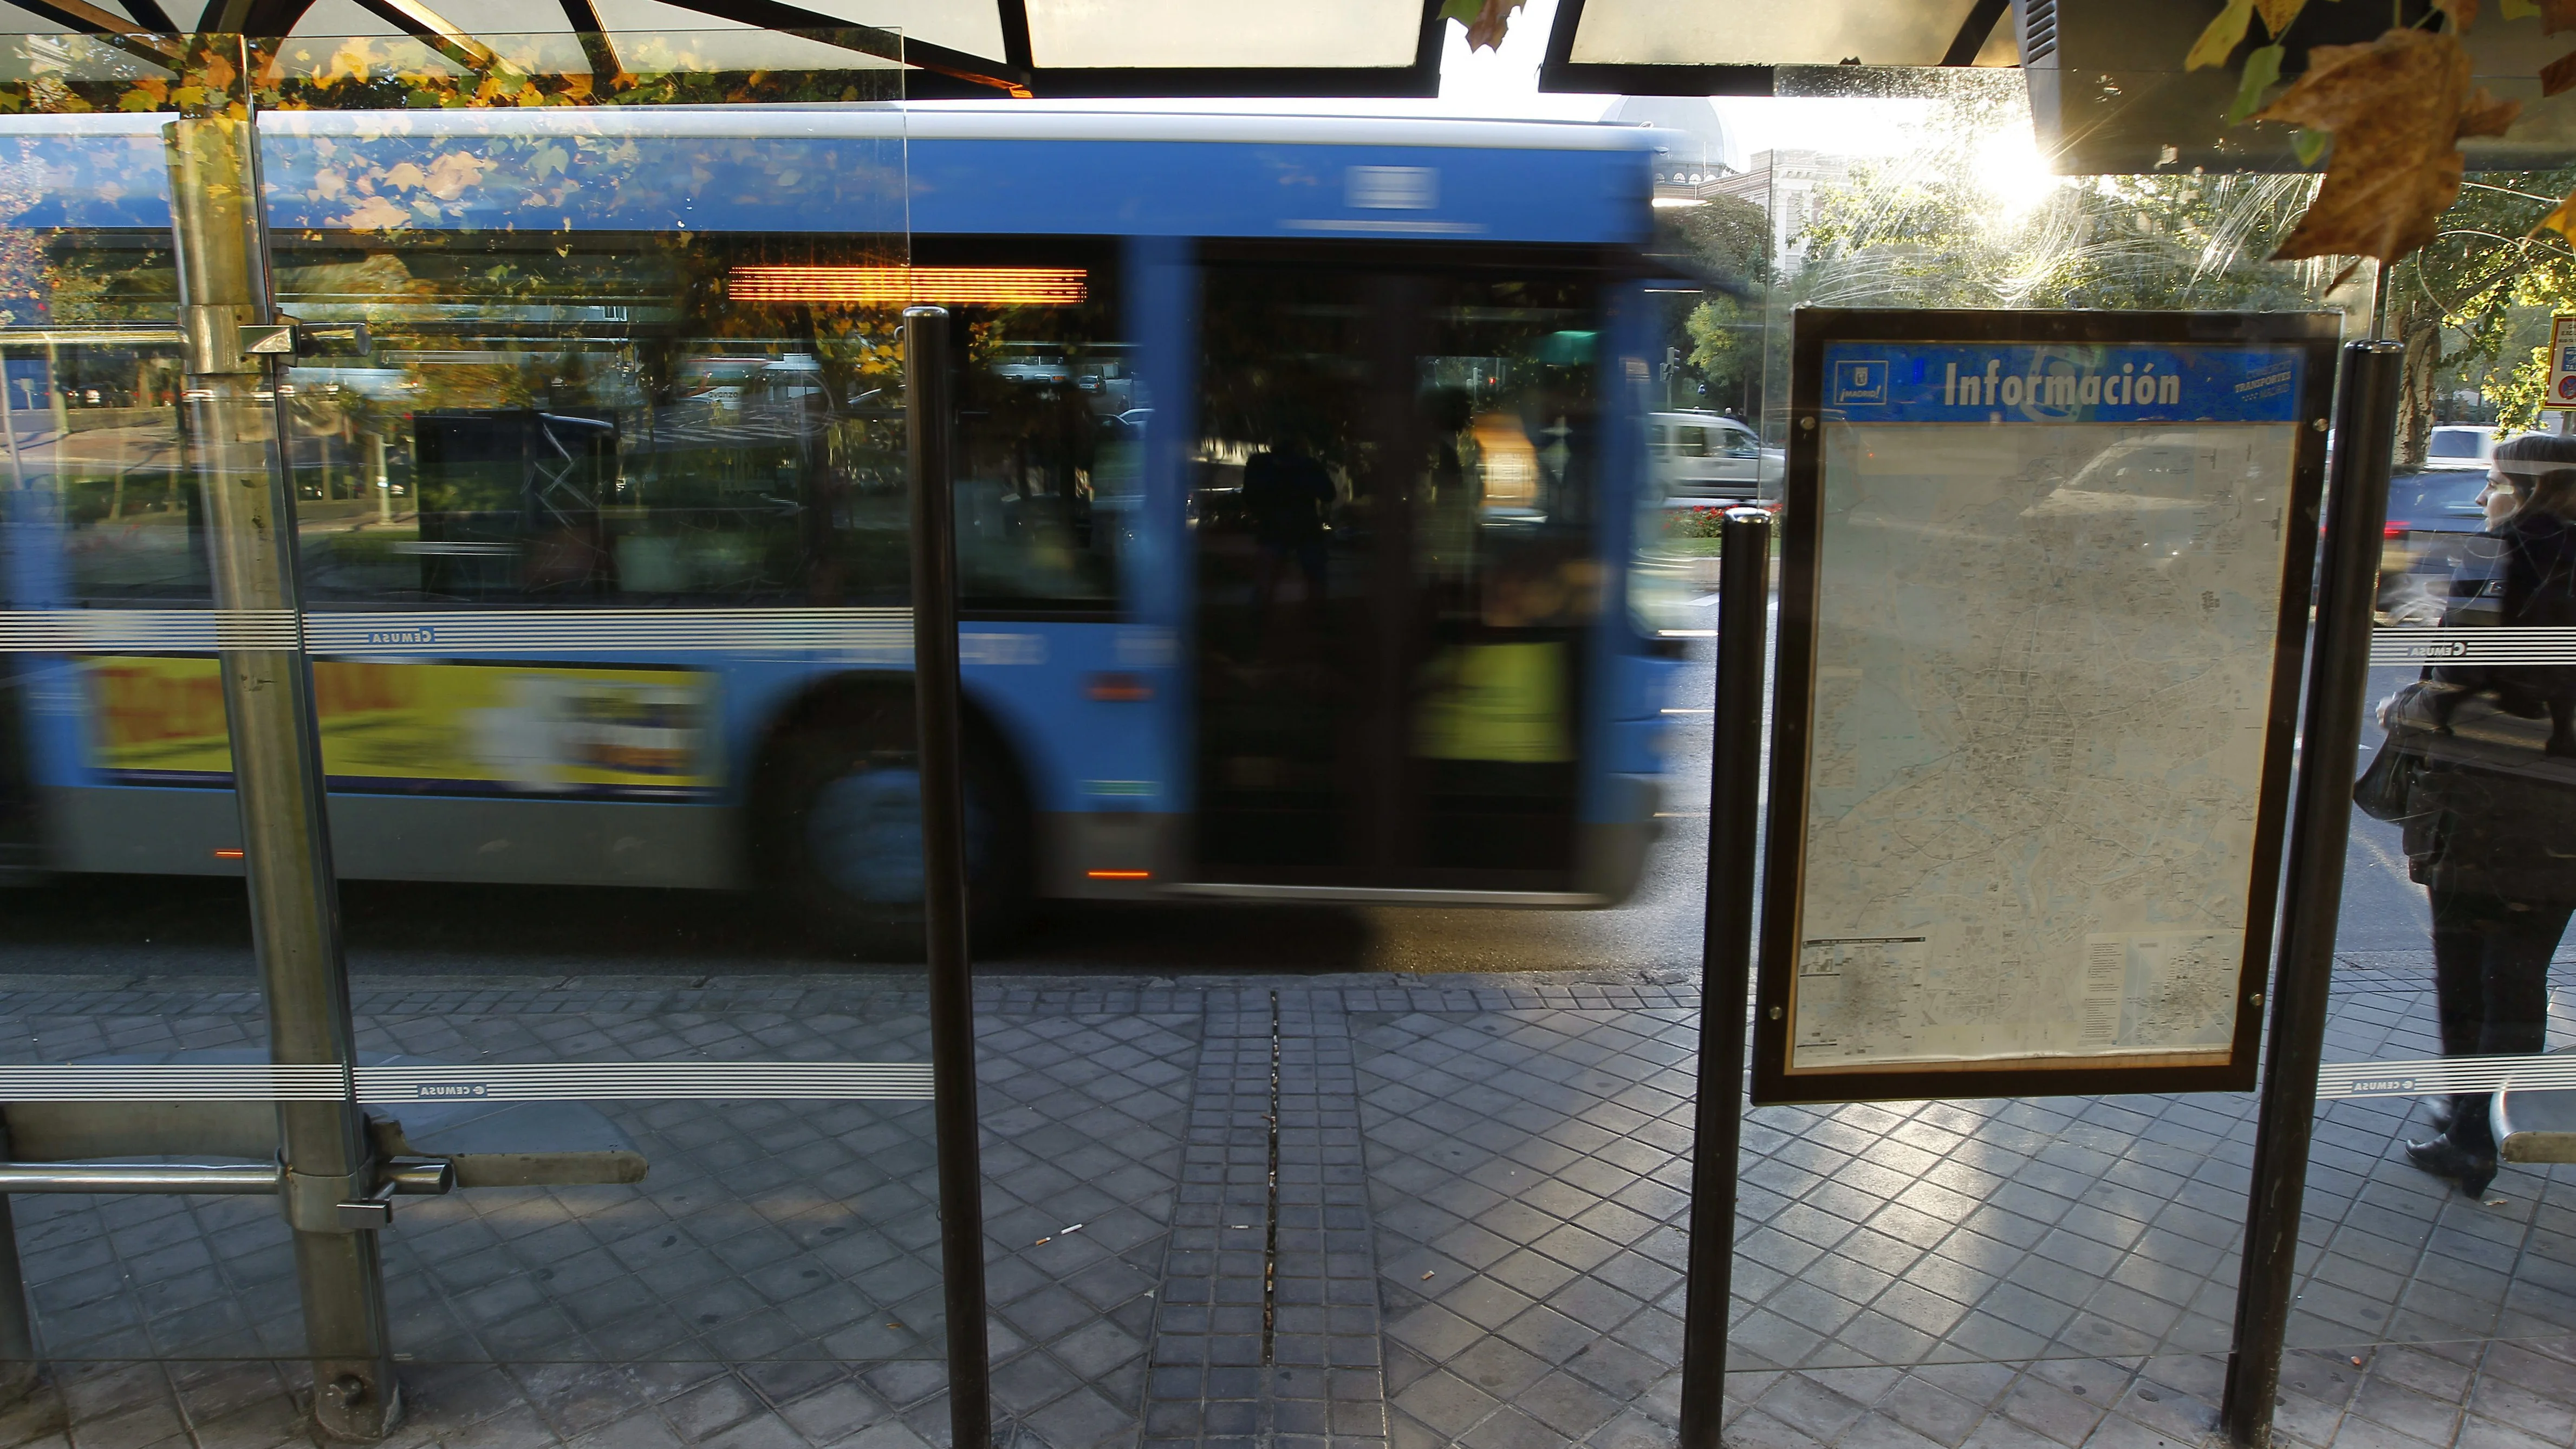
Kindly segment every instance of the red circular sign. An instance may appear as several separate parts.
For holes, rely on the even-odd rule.
[[[2576,374],[2559,379],[2556,389],[2559,397],[2564,400],[2576,400]]]

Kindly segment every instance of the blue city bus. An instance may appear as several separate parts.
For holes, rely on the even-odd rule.
[[[1216,898],[1544,906],[1610,905],[1632,891],[1655,827],[1659,709],[1679,643],[1643,620],[1632,568],[1648,488],[1650,132],[1573,124],[867,106],[802,110],[272,113],[260,122],[274,284],[298,319],[369,323],[366,350],[298,360],[279,414],[298,495],[306,613],[341,878],[774,890],[834,942],[877,953],[911,948],[920,889],[911,741],[899,314],[907,301],[946,305],[955,345],[962,636],[977,929],[990,942],[1036,898]],[[45,183],[5,227],[45,263],[1,338],[9,745],[22,873],[239,871],[202,517],[178,432],[168,202],[155,117],[47,118]]]

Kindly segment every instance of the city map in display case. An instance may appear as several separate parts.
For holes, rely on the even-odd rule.
[[[1754,1099],[1778,1102],[2251,1086],[2326,438],[2336,318],[2301,315],[1800,312]]]

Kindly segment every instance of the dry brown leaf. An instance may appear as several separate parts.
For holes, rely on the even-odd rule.
[[[2434,236],[2438,217],[2457,197],[2464,168],[2457,142],[2462,135],[2500,135],[2519,112],[2519,104],[2470,87],[2470,60],[2454,35],[2393,28],[2371,44],[2312,48],[2307,72],[2257,118],[2327,130],[2336,138],[2323,185],[2311,207],[2273,255],[2277,260],[2346,254],[2393,261],[2418,249]]]
[[[2564,30],[2576,29],[2576,0],[2539,0],[2543,36],[2552,35]]]
[[[2254,0],[2255,11],[2262,19],[2270,37],[2277,40],[2285,33],[2304,7],[2306,0]],[[2474,6],[2477,0],[2466,0]]]
[[[2479,13],[2479,0],[2432,0],[2433,6],[2450,17],[2455,32],[2465,32],[2472,26]]]
[[[2576,52],[2572,52],[2542,67],[2539,75],[2543,97],[2558,95],[2576,85]]]
[[[2508,131],[2520,114],[2522,104],[2516,99],[2496,97],[2482,87],[2476,87],[2468,96],[2462,107],[2455,135],[2462,137],[2500,137]]]
[[[1472,51],[1480,48],[1497,49],[1505,38],[1514,15],[1521,7],[1523,0],[1483,0],[1474,19],[1467,22],[1466,39]]]

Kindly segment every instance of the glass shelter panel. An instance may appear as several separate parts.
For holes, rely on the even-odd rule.
[[[2555,436],[2532,443],[2534,475],[2516,491],[2493,487],[2468,408],[2495,403],[2444,394],[2392,486],[2364,757],[2392,763],[2353,821],[2285,1372],[2274,1432],[2307,1444],[2468,1441],[2563,1432],[2569,1369],[2564,1175],[2542,1146],[2568,1023],[2555,965],[2567,891],[2551,885],[2555,650],[2549,593],[2556,566]],[[2067,1445],[2212,1433],[2230,1344],[2257,1106],[2253,1094],[2210,1093],[1755,1109],[1748,1117],[1728,1394],[1733,1434],[1859,1443],[1897,1427],[1950,1444],[2035,1434]],[[1672,319],[1706,397],[1742,397],[1769,447],[1788,443],[1786,349],[1800,306],[2344,311],[2348,337],[2369,327],[2368,269],[2260,260],[2310,195],[2308,178],[2258,174],[2055,176],[2031,140],[2020,78],[1955,75],[1930,84],[1815,72],[1784,78],[1800,107],[1831,102],[1888,125],[1900,140],[1859,156],[1767,156],[1771,234],[1751,270],[1767,289],[1760,364],[1742,367],[1745,304],[1710,292]],[[1688,591],[1698,503],[1668,491],[1670,524],[1639,529],[1640,563]],[[1726,194],[1666,208],[1676,247],[1718,258]],[[2022,689],[1995,669],[1987,708],[2040,717],[2071,702],[2064,689]],[[1962,822],[1941,811],[1914,849],[1955,841]],[[2484,184],[2551,196],[2550,178],[2491,176]],[[1934,549],[1891,549],[1890,576]],[[1655,622],[1686,629],[1688,593]],[[1795,181],[1795,214],[1782,221],[1780,191]]]
[[[1846,1443],[1887,1435],[1962,1444],[2034,1435],[2067,1445],[2212,1432],[2229,1344],[2256,1110],[2253,1093],[2193,1092],[1756,1108],[1746,1118],[1727,1381],[1730,1434]],[[2022,77],[1968,72],[1897,78],[1796,76],[1804,94],[1771,102],[1787,115],[1838,106],[1837,123],[1882,131],[1861,154],[1769,153],[1767,189],[1727,188],[1661,208],[1670,246],[1762,285],[1760,303],[1704,292],[1671,313],[1682,387],[1740,410],[1766,448],[1790,447],[1788,350],[1802,307],[2307,311],[2368,306],[2366,290],[2332,290],[2335,268],[2261,260],[2304,199],[2304,180],[2262,176],[2055,176],[2035,146]],[[1892,527],[1858,598],[1881,597],[1961,539],[2010,537],[2032,549],[2124,548],[2187,555],[2150,520],[2191,511],[2160,467],[2152,433],[2110,445],[2085,481],[2035,482],[2032,500],[1944,526],[1925,513],[1919,547]],[[2002,894],[2075,885],[2068,901],[2117,902],[2119,882],[2148,859],[2078,860],[2109,845],[2108,802],[2051,804],[2049,760],[1996,758],[2015,785],[1995,783],[1984,808],[2063,820],[2074,844],[2011,876]],[[1694,516],[1709,503],[1673,487],[1639,530],[1640,563],[1678,593],[1653,622],[1680,633],[1715,573],[1695,577],[1693,560],[1718,550]],[[1946,726],[1971,742],[1985,723],[2012,730],[2081,706],[2081,695],[2009,653],[1964,672],[1978,692]],[[1866,842],[1907,868],[1984,848],[1974,820],[1941,808]],[[2033,645],[2107,602],[2126,563],[2064,572],[2064,608],[2034,628]],[[1823,608],[1881,639],[1932,626],[1895,603],[1870,611],[1845,590]],[[1832,537],[1932,503],[1897,487],[1868,519],[1836,512],[1822,520]],[[2117,719],[2069,729],[2068,749],[2111,751],[2124,728]],[[1937,440],[1875,462],[1887,474],[1942,468]],[[1969,641],[1954,636],[1891,651],[1926,670]],[[2246,626],[2258,677],[2270,660],[2275,631],[2258,606]],[[2107,485],[2111,495],[2081,524],[2060,511],[2078,494]],[[2025,999],[1991,1003],[1995,1028],[2034,1015]],[[1969,487],[2015,488],[2009,473],[1970,470]],[[1818,752],[1818,768],[1872,743],[1846,739]],[[2238,833],[2254,829],[2251,798],[2225,812]],[[1926,752],[1928,773],[1942,768],[1926,739],[1876,744]],[[1818,677],[1818,689],[1869,688],[1865,679]],[[1970,580],[1923,577],[1926,589],[1967,588]],[[1759,239],[1729,252],[1731,229]],[[2268,523],[2249,535],[2278,548]]]
[[[2495,429],[2491,458],[2455,458],[2436,447],[2392,480],[2361,748],[2366,769],[2345,858],[2345,887],[2304,1236],[2317,1250],[2302,1274],[2283,1391],[2287,1414],[2387,1419],[2401,1412],[2455,1415],[2464,1438],[2562,1397],[2564,1342],[2576,1315],[2568,1287],[2570,1248],[2569,1049],[2576,1026],[2562,938],[2575,888],[2562,868],[2570,805],[2564,760],[2576,752],[2555,627],[2571,617],[2559,555],[2576,479],[2576,441],[2547,413],[2536,430]]]
[[[2307,195],[2293,175],[2051,175],[2017,75],[1783,72],[1787,107],[1846,106],[1852,147],[1661,170],[1642,127],[913,106],[867,35],[663,31],[609,5],[606,36],[301,36],[240,58],[263,183],[234,273],[302,330],[207,333],[209,242],[173,189],[160,63],[103,41],[1,42],[0,286],[0,1086],[8,1163],[224,1173],[239,1194],[9,1190],[35,1352],[83,1438],[285,1438],[353,1393],[311,1363],[317,1217],[368,1223],[388,1360],[419,1436],[455,1442],[940,1442],[947,1374],[910,662],[903,306],[948,308],[994,1401],[1021,1441],[1071,1447],[1316,1435],[1363,1444],[1670,1443],[1682,1348],[1721,513],[1783,502],[1798,306],[2368,312],[2367,276],[2262,260]],[[2418,754],[2399,819],[2357,822],[2283,1427],[2306,1443],[2564,1436],[2566,1204],[2552,1168],[2478,1139],[2563,1046],[2550,812],[2562,743],[2550,473],[2504,515],[2468,471],[2424,470],[2394,490],[2374,698]],[[1762,1107],[1746,1118],[1727,1362],[1729,1436],[1783,1446],[2196,1440],[2211,1429],[2234,1301],[2255,1097],[2198,1092]],[[335,911],[245,892],[279,858],[233,783],[278,761],[245,678],[308,689]],[[2172,469],[2134,438],[2039,511],[1957,534],[2179,547]],[[322,1196],[291,1221],[273,1190],[283,1113],[410,1171],[390,1198]],[[348,963],[345,1063],[271,1062],[333,1016],[277,1010],[279,925]],[[2054,719],[2084,703],[2042,672],[1977,666],[1979,708]],[[81,1125],[53,1107],[150,1072],[188,1084]],[[2082,808],[2027,790],[2010,807],[2067,816],[2061,878],[2098,862]],[[291,598],[242,603],[260,541],[291,562]],[[1884,575],[1937,556],[1885,509]]]
[[[840,37],[699,45],[683,32],[622,50],[613,96],[579,39],[304,37],[233,54],[232,177],[188,170],[187,125],[154,105],[155,62],[91,42],[98,79],[145,98],[96,112],[12,115],[0,379],[11,1062],[55,1066],[134,1101],[139,1073],[170,1093],[102,1127],[78,1103],[5,1107],[18,1162],[189,1164],[273,1179],[236,1195],[14,1192],[34,1347],[70,1409],[119,1432],[290,1433],[378,1391],[317,1358],[389,1360],[412,1426],[404,1432],[619,1442],[833,1419],[843,1432],[945,1432],[944,1323],[910,681],[902,308],[913,301],[899,61]],[[323,956],[289,1003],[279,883],[298,876],[248,780],[238,677],[307,691],[326,831],[290,840],[337,885],[306,918]],[[279,1120],[297,1174],[296,1113],[348,1122],[364,1164],[334,1205],[281,1210]],[[292,1076],[306,1017],[328,1034],[336,991],[347,1064]],[[244,551],[264,539],[293,587],[246,608]],[[341,1254],[357,1308],[317,1286],[314,1239]],[[454,104],[503,91],[555,104],[510,114]],[[721,111],[599,101],[828,101]]]

